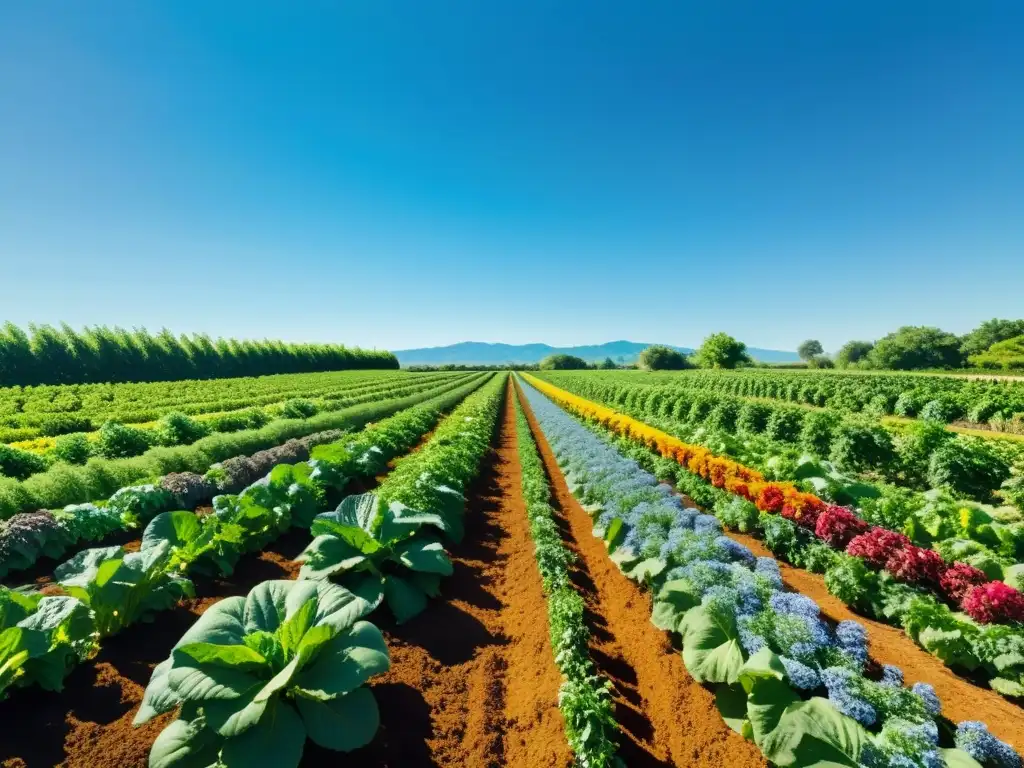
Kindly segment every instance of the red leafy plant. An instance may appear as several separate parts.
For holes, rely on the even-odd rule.
[[[981,623],[995,623],[1024,622],[1024,596],[1019,591],[1000,581],[994,581],[971,588],[963,599],[962,607],[972,618]]]
[[[894,551],[912,546],[909,537],[899,533],[876,527],[865,533],[858,535],[849,542],[846,549],[847,554],[863,559],[876,568],[884,568]]]
[[[961,562],[956,562],[945,570],[940,579],[940,586],[944,594],[956,603],[960,603],[969,591],[975,587],[986,583],[990,580],[987,575],[977,567]]]
[[[865,533],[868,529],[868,524],[846,508],[834,505],[830,505],[817,516],[814,530],[817,537],[836,549],[844,549],[854,537]]]

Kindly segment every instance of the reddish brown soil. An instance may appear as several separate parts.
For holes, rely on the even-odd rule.
[[[564,477],[526,402],[522,401],[551,483],[555,510],[564,522],[563,537],[579,558],[574,580],[586,600],[594,640],[590,652],[601,673],[612,680],[615,690],[616,716],[623,730],[620,755],[631,768],[638,766],[763,766],[767,765],[758,748],[727,727],[716,707],[713,693],[694,681],[687,672],[679,652],[672,648],[667,634],[650,624],[651,599],[617,569],[609,558],[603,543],[592,535],[592,521],[568,490]]]
[[[877,622],[855,613],[827,590],[822,576],[779,561],[784,583],[791,589],[814,599],[820,607],[823,615],[835,621],[856,620],[868,629],[870,657],[877,663],[897,665],[904,671],[906,685],[924,681],[934,686],[943,706],[942,714],[954,722],[965,720],[979,720],[986,723],[995,735],[1021,749],[1024,745],[1024,717],[1019,706],[987,688],[981,688],[955,674],[938,659],[917,646],[901,629]],[[744,534],[728,533],[730,537],[746,545],[758,556],[773,556],[760,540]]]
[[[509,390],[497,436],[497,449],[486,458],[480,474],[468,493],[465,540],[451,548],[455,574],[442,584],[443,596],[418,617],[398,627],[380,613],[375,618],[385,630],[392,658],[392,671],[371,682],[382,712],[382,727],[372,745],[346,758],[346,766],[506,766],[563,768],[572,762],[556,701],[560,679],[549,644],[545,602],[533,554],[526,512],[521,493],[521,471],[517,453],[513,404]],[[337,765],[337,756],[325,753],[324,765]],[[318,751],[309,747],[304,765]]]

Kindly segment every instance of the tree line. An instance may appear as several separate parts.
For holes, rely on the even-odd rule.
[[[1024,320],[993,319],[985,322],[965,335],[959,336],[934,327],[904,326],[876,341],[849,341],[833,355],[827,355],[821,343],[813,338],[799,344],[798,354],[805,366],[815,368],[842,368],[888,370],[912,370],[981,368],[991,370],[1024,370]],[[651,370],[678,370],[690,368],[735,368],[758,365],[747,353],[746,344],[721,331],[705,338],[700,348],[687,356],[670,347],[655,345],[642,350],[637,365],[617,366],[610,358],[594,364],[572,355],[560,354],[550,356],[540,363],[541,369],[566,369],[636,367]]]
[[[27,331],[8,321],[0,330],[0,386],[114,382],[165,381],[318,372],[351,369],[398,369],[397,357],[386,351],[366,350],[335,344],[294,343],[272,340],[213,339],[206,334],[176,335],[165,329],[154,335],[143,328],[129,331],[118,327],[95,326],[76,331],[64,323],[59,327],[30,324]]]

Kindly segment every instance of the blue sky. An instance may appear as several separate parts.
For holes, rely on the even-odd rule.
[[[725,329],[754,346],[792,349],[805,337],[819,337],[829,350],[851,338],[876,338],[902,324],[932,324],[962,333],[989,316],[1024,316],[1024,3],[1006,2],[794,2],[439,2],[142,3],[126,0],[64,4],[44,0],[2,5],[0,29],[0,320],[134,326],[399,348],[473,340],[575,344],[623,338],[693,345],[709,332]]]

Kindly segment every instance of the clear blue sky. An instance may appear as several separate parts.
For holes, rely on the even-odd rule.
[[[714,330],[727,330],[754,346],[790,349],[809,336],[833,349],[849,338],[875,338],[902,324],[933,324],[961,333],[990,316],[1024,316],[1024,6],[1020,0],[653,2],[260,2],[102,0],[98,3],[13,0],[0,9],[0,318],[20,322],[104,323],[240,336],[335,341],[398,348],[473,340],[575,344],[624,338],[692,345]]]

